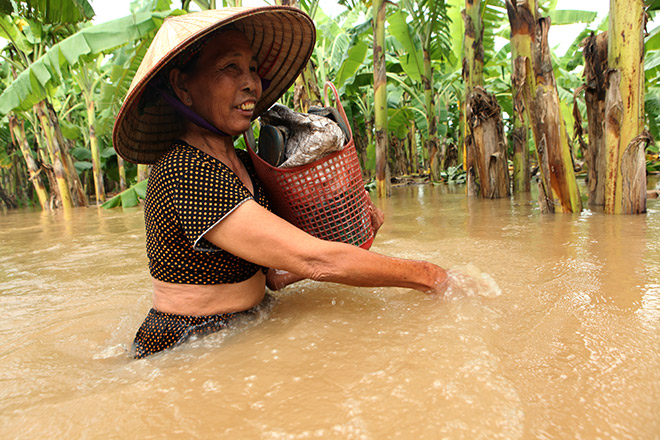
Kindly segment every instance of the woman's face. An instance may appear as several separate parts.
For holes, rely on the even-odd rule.
[[[262,93],[261,80],[257,73],[257,63],[247,39],[241,32],[232,30],[220,34],[205,44],[197,60],[194,70],[189,73],[180,73],[178,80],[174,78],[175,88],[182,102],[223,132],[235,136],[240,135],[249,128],[254,108]]]

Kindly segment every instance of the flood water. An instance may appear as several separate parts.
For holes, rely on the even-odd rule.
[[[587,211],[577,215],[540,215],[536,202],[524,196],[509,200],[467,199],[461,186],[414,186],[395,188],[392,198],[378,202],[387,217],[372,249],[389,255],[429,260],[481,282],[453,290],[450,298],[440,299],[405,289],[349,287],[305,281],[276,293],[276,303],[259,318],[228,332],[214,334],[138,362],[129,357],[130,342],[150,307],[150,284],[146,263],[142,208],[122,210],[77,209],[70,213],[10,212],[0,215],[0,439],[25,438],[436,439],[660,439],[660,202],[650,199],[646,216],[609,216]]]

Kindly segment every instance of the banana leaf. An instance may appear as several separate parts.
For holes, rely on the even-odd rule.
[[[398,42],[402,45],[406,53],[400,57],[400,62],[403,69],[410,78],[417,82],[421,82],[421,77],[424,70],[424,63],[421,45],[412,28],[406,21],[407,15],[400,9],[389,16],[387,20],[389,24],[389,33],[395,37]]]
[[[347,81],[353,77],[364,61],[368,50],[368,45],[363,41],[358,41],[355,45],[349,48],[339,70],[337,72],[335,79],[336,84],[340,86],[344,85]]]
[[[144,199],[146,195],[146,189],[148,180],[146,179],[139,182],[133,186],[113,197],[101,205],[105,209],[111,209],[120,206],[125,207],[131,207],[139,205],[139,200]]]
[[[556,10],[548,12],[552,25],[565,25],[581,23],[592,23],[597,18],[598,12],[578,10]]]
[[[79,61],[92,59],[100,54],[107,53],[121,46],[144,37],[159,28],[166,16],[180,11],[168,11],[164,12],[143,12],[83,29],[50,48],[46,53],[22,72],[0,96],[0,116],[14,110],[28,110],[36,103],[47,97],[61,82],[62,74],[66,67],[75,66]]]

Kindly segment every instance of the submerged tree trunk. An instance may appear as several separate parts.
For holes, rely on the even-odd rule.
[[[589,206],[603,206],[605,198],[606,166],[605,121],[606,75],[608,70],[607,51],[608,32],[596,35],[593,34],[582,42],[584,46],[583,52],[585,63],[585,100],[587,112],[589,142],[585,145],[581,138],[582,128],[581,117],[577,107],[577,100],[574,100],[575,133],[582,146],[587,170],[588,202]]]
[[[517,111],[527,112],[532,126],[537,151],[541,181],[539,187],[539,203],[543,212],[579,212],[583,208],[573,167],[571,151],[564,121],[561,115],[558,93],[551,62],[551,55],[547,39],[550,22],[549,18],[536,19],[537,7],[533,0],[505,0],[513,34],[528,34],[532,46],[527,56],[521,51],[520,55],[514,62],[512,81],[515,87],[519,87],[525,109],[518,107]]]
[[[476,181],[476,141],[473,136],[468,118],[467,108],[470,95],[476,86],[483,86],[484,51],[483,46],[483,24],[481,14],[481,0],[465,0],[465,8],[462,12],[465,28],[463,44],[463,58],[462,71],[465,87],[465,93],[464,97],[465,109],[463,117],[464,157],[464,165],[467,175],[467,189],[468,195],[477,195],[479,191]]]
[[[74,165],[72,157],[69,151],[69,145],[70,141],[66,141],[61,131],[59,120],[54,109],[49,101],[45,100],[46,109],[48,110],[48,117],[56,140],[59,146],[65,171],[75,206],[88,206],[87,198]]]
[[[529,192],[531,184],[530,158],[528,144],[529,122],[529,117],[528,110],[523,101],[523,95],[520,88],[524,82],[521,82],[521,78],[516,78],[512,77],[512,88],[513,106],[517,113],[513,115],[514,123],[514,127],[512,135],[513,145],[513,193]],[[511,28],[511,47],[512,67],[515,67],[515,60],[521,57],[531,59],[532,37],[532,30],[523,25],[529,21],[525,21],[519,26]]]
[[[644,132],[644,45],[643,32],[645,24],[644,4],[642,0],[610,0],[610,14],[608,56],[609,70],[605,112],[606,116],[605,125],[607,152],[606,157],[607,175],[604,212],[614,214],[624,213],[631,214],[646,212],[646,175],[644,151],[650,136]]]
[[[429,159],[429,168],[431,181],[438,181],[440,177],[439,174],[440,167],[438,155],[439,149],[439,143],[437,131],[437,119],[435,101],[435,93],[433,93],[433,69],[431,63],[430,54],[426,47],[423,51],[424,69],[422,76],[422,80],[424,88],[424,94],[426,110],[426,116],[428,131],[428,138],[426,144],[426,148]]]
[[[46,104],[42,101],[35,105],[36,112],[44,134],[46,138],[46,143],[54,172],[61,206],[66,209],[74,207],[63,163],[62,152],[47,114]]]
[[[41,170],[32,156],[23,127],[22,122],[20,124],[17,118],[12,114],[8,115],[10,129],[13,142],[19,147],[26,164],[29,175],[29,179],[33,186],[37,195],[40,204],[43,210],[49,210],[49,206],[48,202],[49,198],[48,193],[40,175]]]
[[[87,119],[89,131],[89,136],[90,148],[92,157],[93,175],[96,202],[97,204],[105,202],[106,198],[104,183],[101,167],[100,152],[95,128],[96,122],[94,101],[89,98],[87,105]]]
[[[373,59],[374,71],[374,96],[375,104],[374,108],[375,120],[376,166],[376,185],[378,197],[387,197],[390,193],[390,183],[387,177],[388,150],[387,121],[387,111],[386,70],[384,50],[385,32],[385,20],[386,4],[384,0],[373,0],[374,29]]]
[[[467,119],[471,136],[474,141],[475,162],[478,175],[479,194],[484,198],[502,198],[510,195],[509,184],[508,163],[506,155],[506,143],[504,137],[503,124],[501,116],[501,109],[494,95],[490,94],[482,87],[476,86],[468,97],[467,108]]]

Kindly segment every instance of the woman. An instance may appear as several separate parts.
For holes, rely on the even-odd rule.
[[[127,160],[140,163],[155,163],[150,174],[145,205],[148,256],[153,285],[153,306],[135,338],[135,357],[139,358],[179,344],[194,334],[203,334],[226,327],[234,317],[250,312],[264,300],[266,285],[275,290],[303,278],[362,286],[393,286],[410,288],[429,293],[443,293],[447,278],[445,270],[428,262],[390,258],[349,245],[316,239],[271,213],[247,154],[234,148],[232,136],[239,136],[249,128],[251,121],[273,104],[291,85],[311,56],[315,33],[311,19],[298,9],[286,7],[262,7],[215,10],[168,19],[155,38],[136,76],[115,124],[113,139],[118,153]],[[376,229],[383,220],[376,215],[374,220]]]

